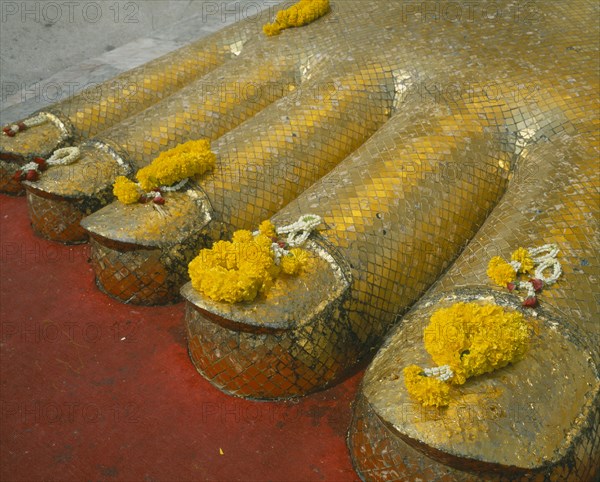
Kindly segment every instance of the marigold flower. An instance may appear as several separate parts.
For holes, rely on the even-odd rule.
[[[513,282],[516,278],[516,273],[513,267],[499,256],[494,256],[490,261],[488,265],[487,271],[487,275],[499,286],[506,287],[508,283]]]
[[[298,274],[302,268],[306,265],[309,257],[307,252],[300,248],[292,248],[288,256],[283,256],[280,264],[282,271],[287,274],[292,275]]]
[[[196,140],[186,142],[160,154],[151,164],[139,170],[136,176],[142,188],[146,191],[151,191],[156,189],[161,186],[170,186],[184,179],[201,174],[214,167],[216,160],[216,156],[211,152],[209,140]]]
[[[289,8],[278,12],[275,21],[271,24],[265,24],[262,29],[267,36],[273,36],[277,35],[283,30],[292,27],[299,27],[311,23],[324,15],[330,11],[330,7],[329,0],[301,0]]]
[[[233,238],[232,238],[234,243],[248,243],[252,241],[253,240],[253,236],[251,231],[247,230],[238,230],[233,234]]]
[[[113,186],[113,193],[117,198],[121,202],[125,204],[132,204],[138,202],[141,194],[139,187],[135,183],[129,179],[123,176],[118,176]]]
[[[431,406],[439,407],[448,406],[450,399],[449,394],[450,386],[436,378],[425,376],[423,370],[415,364],[404,368],[403,372],[405,385],[409,394],[426,407]]]
[[[464,384],[467,378],[490,372],[521,359],[529,348],[530,328],[521,313],[505,311],[502,307],[495,305],[482,305],[475,303],[456,303],[448,308],[441,308],[432,314],[429,325],[424,330],[424,346],[438,366],[449,365],[454,373],[452,384]]]
[[[308,261],[309,254],[301,248],[293,248],[282,257],[279,267],[275,261],[275,253],[272,247],[275,240],[276,230],[271,221],[264,221],[260,226],[258,235],[246,230],[239,230],[234,233],[231,241],[216,241],[212,248],[201,250],[197,257],[190,262],[188,269],[193,288],[216,301],[231,303],[254,300],[260,293],[266,293],[282,271],[290,275],[298,274]]]
[[[520,247],[511,254],[511,260],[519,262],[521,265],[518,272],[524,273],[528,273],[533,272],[534,267],[534,263],[532,258],[528,250],[522,247]]]
[[[270,220],[265,220],[260,224],[259,228],[259,232],[264,235],[270,238],[275,238],[277,235],[275,227]]]

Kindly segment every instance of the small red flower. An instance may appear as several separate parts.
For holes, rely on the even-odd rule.
[[[516,287],[515,283],[511,282],[510,281],[507,285],[507,289],[511,292],[515,290]]]
[[[13,178],[13,179],[17,181],[21,181],[23,173],[22,170],[18,170],[14,173]]]
[[[9,134],[7,133],[11,131],[11,128],[9,127],[4,127],[2,130],[4,133]]]
[[[39,176],[38,172],[35,170],[29,170],[26,175],[26,180],[34,182],[38,180]]]
[[[538,305],[538,301],[536,296],[531,296],[529,297],[528,297],[523,301],[522,306],[526,307],[530,307],[532,308],[537,306]]]
[[[154,203],[158,205],[164,205],[165,203],[165,199],[161,196],[156,196],[153,200]]]
[[[19,122],[17,125],[19,129],[19,131],[24,131],[28,128],[27,127],[23,122]]]
[[[13,131],[9,129],[8,131],[5,131],[6,135],[10,137],[14,137],[15,136],[15,132],[13,132]]]
[[[533,278],[528,281],[533,284],[532,285],[536,293],[540,291],[542,291],[541,290],[543,286],[543,281],[539,279],[535,279]]]
[[[284,242],[280,242],[276,243],[278,244],[281,249],[282,247],[282,249],[286,247],[286,243]]]
[[[41,171],[43,171],[47,170],[48,166],[45,159],[44,159],[40,157],[36,157],[32,160],[38,165],[38,169]]]

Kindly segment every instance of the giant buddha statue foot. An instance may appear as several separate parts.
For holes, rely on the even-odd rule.
[[[29,118],[4,126],[0,136],[0,192],[20,195],[23,191],[17,171],[37,157],[46,159],[51,156],[54,151],[62,147],[79,143],[93,137],[133,115],[166,98],[189,83],[239,55],[250,38],[255,37],[261,29],[260,14],[241,21],[214,34],[122,74],[108,81],[96,85],[65,100],[33,114]]]
[[[405,46],[394,42],[385,52],[378,48],[390,39],[386,35],[369,42],[373,19],[388,23],[389,5],[367,21],[357,13],[361,4],[354,2],[343,3],[323,24],[316,23],[303,30],[283,34],[270,45],[269,58],[274,57],[273,48],[300,53],[312,52],[311,60],[303,65],[305,77],[310,76],[296,91],[276,101],[258,114],[216,140],[211,146],[217,157],[216,168],[197,180],[188,193],[165,194],[166,203],[159,209],[151,205],[113,203],[84,220],[82,224],[92,237],[92,262],[99,286],[112,296],[124,302],[152,304],[178,299],[180,286],[187,280],[187,264],[198,250],[237,228],[250,228],[274,214],[361,145],[386,122],[402,102],[410,75],[403,67]],[[355,29],[351,40],[333,35],[339,20],[347,17]],[[418,109],[419,100],[406,100],[406,109]],[[198,213],[187,221],[181,220],[181,213]],[[335,58],[342,47],[349,57]],[[263,62],[263,55],[256,54],[254,60]],[[250,63],[245,72],[257,67]],[[260,40],[259,47],[265,49],[264,40]]]
[[[381,81],[352,90],[352,109],[334,109],[339,118],[365,108],[358,92],[392,101],[394,116],[367,140],[377,122],[356,137],[356,145],[333,149],[335,159],[315,176],[296,173],[307,169],[307,158],[332,152],[322,131],[334,139],[344,139],[344,128],[329,119],[317,125],[306,112],[321,109],[300,92],[300,101],[293,103],[287,96],[215,142],[219,169],[199,181],[198,189],[176,196],[167,214],[151,206],[113,204],[88,218],[83,224],[93,236],[93,263],[99,285],[121,301],[150,303],[166,301],[168,292],[185,278],[184,268],[191,252],[239,228],[249,229],[291,201],[272,221],[281,226],[309,213],[323,218],[323,228],[308,246],[313,258],[299,278],[280,277],[253,301],[243,296],[240,304],[229,304],[187,284],[182,291],[188,302],[186,318],[191,357],[199,371],[221,389],[239,396],[276,399],[300,396],[335,382],[369,355],[393,323],[429,288],[475,234],[503,194],[517,161],[520,173],[537,168],[527,161],[525,147],[565,134],[576,137],[582,125],[593,118],[591,93],[598,84],[593,59],[583,47],[576,79],[571,68],[571,49],[557,49],[555,45],[590,44],[592,36],[574,27],[566,30],[559,20],[561,15],[547,15],[533,33],[525,33],[508,20],[498,23],[493,36],[480,24],[469,26],[470,35],[483,38],[476,53],[469,51],[465,56],[444,50],[429,51],[417,41],[406,48],[411,28],[390,35],[393,56],[377,56],[365,65],[376,73],[381,64]],[[468,92],[445,102],[414,95],[423,79],[456,83],[465,78],[470,79]],[[521,84],[551,62],[555,78],[535,77],[536,94],[525,98],[510,88]],[[507,56],[496,56],[500,38],[518,38],[521,51],[535,50],[537,54],[524,61],[518,48]],[[223,263],[223,279],[211,278],[215,288],[228,283],[243,255],[234,253]],[[334,66],[350,72],[363,71],[366,48],[355,50],[350,63],[341,61]],[[491,97],[481,67],[507,74]],[[331,172],[295,199],[302,189],[361,143],[365,143]],[[374,5],[386,12],[374,25],[382,25],[404,11],[387,3]],[[447,26],[448,39],[462,41],[465,30]],[[419,69],[415,72],[397,58],[400,51]],[[197,213],[194,222],[177,218],[179,213]],[[240,139],[254,139],[248,149],[240,149]],[[417,27],[426,40],[431,25]],[[375,104],[379,117],[386,104]],[[542,36],[549,43],[547,47],[539,46]],[[348,12],[337,10],[340,20]]]
[[[181,212],[204,212],[182,230],[174,210],[168,210],[166,215],[151,205],[112,205],[84,221],[84,226],[93,238],[93,264],[99,286],[120,301],[143,303],[164,302],[166,291],[172,291],[170,299],[175,299],[178,285],[187,279],[185,266],[193,250],[237,228],[250,228],[272,215],[369,138],[395,112],[401,113],[395,124],[429,122],[433,105],[423,105],[422,83],[447,81],[459,83],[465,75],[472,77],[473,85],[467,99],[457,99],[456,115],[472,124],[472,118],[483,114],[467,105],[490,101],[489,96],[483,92],[479,65],[470,54],[452,59],[457,74],[448,74],[443,52],[429,49],[426,40],[411,42],[413,35],[409,30],[391,28],[393,19],[403,19],[404,12],[400,5],[383,2],[367,6],[368,17],[364,17],[365,7],[361,2],[343,2],[328,16],[307,27],[283,33],[275,39],[259,38],[237,59],[212,74],[225,79],[241,75],[250,83],[260,70],[256,64],[277,64],[282,52],[288,52],[294,66],[302,66],[304,77],[310,76],[297,91],[278,100],[254,117],[221,137],[212,146],[218,157],[217,170],[198,180],[201,195],[183,196],[176,202],[188,204]],[[184,117],[192,110],[194,93],[190,91],[186,102],[167,107],[165,103],[154,106],[156,121],[149,127],[146,113],[134,121],[143,128],[131,130],[132,118],[116,142],[113,134],[105,136],[125,147],[127,152],[142,156],[150,132],[160,132],[160,120]],[[508,104],[494,98],[484,114],[491,119],[486,129],[499,133]],[[490,57],[490,68],[504,68],[505,62],[496,58],[497,44],[492,39],[481,46],[480,57]],[[204,114],[216,104],[227,110],[228,104],[214,92],[199,109],[209,126],[217,114]],[[448,39],[458,43],[464,36],[464,29],[457,27],[447,30]],[[351,38],[339,34],[340,21],[353,30]],[[177,124],[168,122],[164,129],[164,137],[177,130]],[[495,143],[512,143],[517,139],[502,140],[498,134]],[[184,257],[169,254],[172,250],[189,253]],[[176,98],[193,89],[193,85],[172,97]],[[452,109],[439,113],[452,118]],[[516,26],[507,23],[506,30],[512,32]],[[158,263],[145,262],[150,254]],[[383,143],[374,145],[376,149],[387,149]],[[431,25],[424,27],[426,33],[435,30]],[[473,25],[474,34],[483,27]],[[448,169],[440,167],[437,176]],[[518,136],[518,129],[513,127],[513,135]],[[508,169],[509,158],[502,163]],[[198,127],[194,137],[203,132]],[[297,55],[306,60],[299,63]],[[203,225],[208,218],[211,226]],[[153,154],[161,149],[151,148]],[[246,68],[240,68],[242,59]]]
[[[363,480],[432,480],[489,481],[536,480],[595,481],[600,474],[600,354],[598,348],[598,305],[592,299],[600,266],[598,238],[594,235],[598,213],[597,171],[598,133],[593,121],[575,126],[576,135],[564,132],[536,145],[528,146],[506,195],[462,255],[428,295],[418,303],[389,336],[366,372],[356,404],[348,441],[354,464]],[[515,334],[507,321],[494,330],[480,328],[497,306],[512,317],[520,315],[529,331],[528,349],[510,364],[492,365],[502,354],[502,345]],[[437,347],[461,346],[449,368],[460,374],[470,366],[492,364],[465,381],[439,382],[442,368],[417,368],[416,389],[407,366],[430,367],[439,363]],[[517,246],[544,246],[546,262],[534,273],[526,250]],[[452,323],[452,309],[463,313],[462,326]],[[466,302],[482,315],[473,319],[465,312]],[[475,340],[470,333],[481,329],[481,336]],[[508,256],[514,250],[511,263],[501,261]]]

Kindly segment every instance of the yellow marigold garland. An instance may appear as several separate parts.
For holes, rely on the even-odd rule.
[[[138,202],[142,193],[142,192],[138,185],[129,179],[123,176],[118,176],[113,186],[113,193],[117,198],[121,202],[125,204],[133,204]]]
[[[286,243],[278,240],[276,227],[269,220],[260,224],[259,232],[253,233],[247,230],[239,230],[234,233],[231,241],[217,241],[211,249],[203,249],[195,259],[190,262],[188,269],[193,288],[214,301],[233,303],[254,300],[259,294],[267,291],[279,274],[297,275],[307,263],[309,258],[308,252],[298,247],[287,250]]]
[[[114,195],[123,203],[130,204],[137,202],[144,196],[144,191],[154,198],[157,205],[165,202],[157,202],[161,199],[158,189],[169,190],[167,187],[191,177],[202,174],[215,166],[216,156],[210,151],[210,142],[206,140],[195,140],[186,142],[160,154],[151,164],[139,170],[136,176],[139,186],[129,180],[125,181],[123,176],[118,177],[113,188]],[[135,191],[138,199],[133,200]]]
[[[301,0],[289,8],[278,12],[274,23],[263,25],[263,32],[268,36],[276,36],[283,30],[292,27],[298,27],[303,26],[312,22],[323,16],[330,11],[330,7],[329,0]]]
[[[271,221],[267,220],[265,220],[260,224],[259,228],[259,232],[264,235],[269,237],[270,238],[275,238],[277,235],[275,226],[273,225]]]
[[[207,140],[196,140],[186,142],[160,154],[151,164],[139,170],[136,176],[142,188],[147,191],[151,191],[163,185],[168,186],[190,177],[201,174],[214,167],[216,159],[215,155],[210,151],[210,142]]]
[[[512,266],[499,256],[494,256],[490,261],[488,265],[487,274],[497,285],[505,287],[516,279],[517,274],[515,270]]]
[[[422,368],[415,365],[410,365],[403,370],[405,384],[409,393],[425,407],[433,406],[437,407],[449,405],[450,400],[449,394],[450,390],[450,386],[439,379],[425,376]]]
[[[271,249],[271,239],[261,234],[254,238],[248,230],[235,235],[233,242],[223,241],[216,242],[211,249],[203,249],[200,253],[189,265],[189,274],[194,288],[213,300],[231,303],[254,300],[259,292],[265,291],[271,285],[280,270],[275,264]],[[251,238],[247,238],[246,234],[250,234]]]
[[[520,247],[511,254],[511,260],[519,263],[520,265],[518,271],[521,273],[533,273],[534,263],[531,254],[526,248]]]
[[[287,256],[283,256],[280,263],[281,269],[285,274],[291,275],[295,275],[299,273],[303,267],[307,265],[308,259],[308,253],[304,250],[300,248],[292,248]]]
[[[446,379],[456,385],[462,385],[471,377],[491,372],[523,358],[529,347],[531,329],[520,312],[509,312],[497,305],[470,303],[456,303],[448,308],[442,308],[434,312],[424,332],[424,346],[439,368],[422,370],[414,365],[404,368],[404,379],[408,392],[421,403],[426,406],[446,406],[449,402],[449,391],[444,387]],[[438,374],[444,371],[450,375],[435,378],[432,373]]]

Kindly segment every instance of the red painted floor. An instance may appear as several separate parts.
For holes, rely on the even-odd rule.
[[[1,403],[0,412],[0,480],[5,481],[356,481],[344,440],[350,420],[350,407],[362,373],[334,388],[292,403],[249,402],[222,394],[201,377],[188,359],[183,321],[183,304],[166,307],[146,308],[119,304],[96,290],[88,260],[88,246],[67,247],[36,238],[30,230],[25,199],[0,196],[1,249],[0,348]]]

